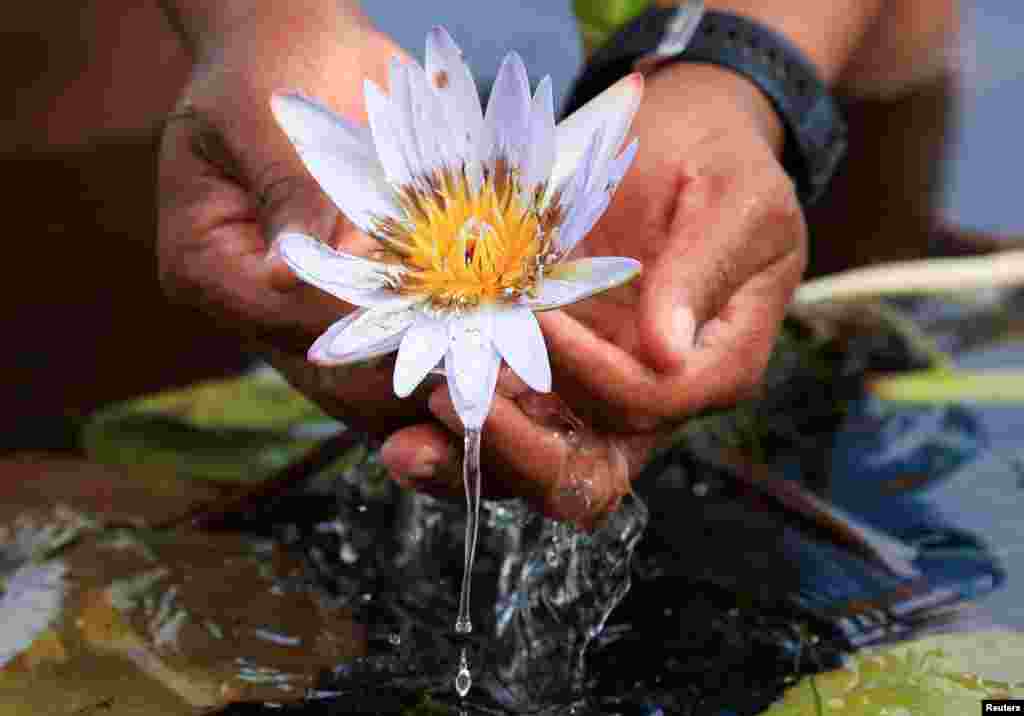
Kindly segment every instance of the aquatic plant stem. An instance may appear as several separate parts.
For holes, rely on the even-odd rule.
[[[481,486],[480,461],[481,429],[466,429],[464,440],[463,475],[467,507],[467,513],[465,533],[465,550],[464,569],[460,597],[459,610],[454,630],[460,634],[469,634],[472,630],[470,611],[471,583],[478,531]]]
[[[998,287],[1011,287],[1024,285],[1024,250],[1011,250],[980,256],[915,260],[854,269],[834,275],[807,281],[800,286],[794,298],[796,304],[808,304],[823,301],[846,301],[883,296],[917,294],[935,294],[961,292]]]

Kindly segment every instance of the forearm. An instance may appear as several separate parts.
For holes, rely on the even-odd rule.
[[[862,40],[877,20],[885,3],[881,0],[831,0],[816,2],[805,0],[708,0],[706,6],[711,9],[735,13],[758,21],[781,33],[803,51],[815,66],[823,80],[830,85],[837,81],[855,54]],[[670,0],[659,0],[659,4],[676,4]]]
[[[275,34],[286,37],[290,26],[307,25],[311,22],[319,22],[340,31],[369,28],[370,24],[357,0],[289,0],[285,2],[263,2],[259,0],[156,0],[170,23],[194,59],[202,57],[227,36],[233,34],[241,28],[262,26],[274,28]]]
[[[959,17],[957,0],[841,0],[814,3],[805,0],[707,0],[706,7],[732,12],[753,18],[779,31],[805,52],[834,91],[844,95],[889,96],[904,92],[918,83],[931,81],[949,71],[956,45]],[[666,6],[676,5],[679,0],[656,0],[656,4]]]
[[[944,185],[943,158],[954,119],[957,84],[955,58],[959,20],[956,0],[905,0],[888,4],[843,73],[836,88],[850,127],[848,158],[824,200],[807,214],[814,239],[810,274],[824,274],[876,262],[906,260],[926,255],[933,248],[938,205]]]

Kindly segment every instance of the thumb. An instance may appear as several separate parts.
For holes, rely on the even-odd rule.
[[[311,177],[306,174],[302,166],[292,169],[295,173],[279,177],[270,182],[259,195],[259,203],[262,214],[262,223],[266,228],[269,244],[266,258],[269,282],[277,289],[286,290],[297,285],[300,281],[283,260],[278,249],[278,240],[285,233],[291,232],[308,235],[334,247],[340,243],[338,235],[346,232],[347,227],[344,218]]]
[[[278,250],[278,238],[287,232],[305,234],[337,248],[336,234],[344,233],[347,228],[344,218],[303,165],[282,131],[276,125],[268,130],[273,137],[276,157],[265,156],[261,161],[262,167],[255,169],[254,190],[268,241],[267,262],[270,282],[276,288],[285,290],[299,283],[298,277],[287,267]]]

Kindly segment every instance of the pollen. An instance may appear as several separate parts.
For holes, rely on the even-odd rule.
[[[502,159],[486,170],[478,189],[474,189],[464,170],[442,169],[398,190],[398,198],[406,220],[388,219],[377,221],[373,233],[382,248],[377,258],[403,267],[398,291],[406,295],[422,295],[438,308],[458,308],[512,300],[523,295],[533,295],[547,264],[557,259],[553,249],[562,213],[557,199],[542,204],[543,187],[526,196],[521,192],[516,170]]]

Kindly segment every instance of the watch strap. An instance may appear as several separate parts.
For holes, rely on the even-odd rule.
[[[780,34],[750,19],[724,12],[707,10],[685,50],[670,60],[709,63],[727,68],[750,80],[768,97],[781,120],[786,133],[781,162],[784,168],[793,179],[802,203],[809,205],[819,198],[834,174],[846,150],[846,125],[834,100],[810,63],[796,47]],[[677,10],[673,8],[652,8],[627,24],[593,55],[575,85],[567,110],[572,111],[633,70],[636,63],[658,47]]]

